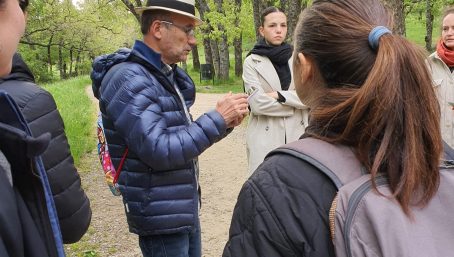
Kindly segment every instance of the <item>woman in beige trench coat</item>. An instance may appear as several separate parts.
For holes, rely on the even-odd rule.
[[[429,56],[428,60],[433,79],[436,92],[440,106],[441,114],[441,118],[440,125],[443,139],[452,147],[454,147],[454,72],[454,7],[450,7],[445,10],[442,16],[442,24],[441,39],[438,41],[436,51]]]
[[[276,7],[268,7],[262,12],[261,19],[260,34],[264,38],[258,41],[245,60],[243,67],[243,78],[245,89],[249,96],[250,113],[246,137],[249,175],[253,172],[264,159],[267,153],[279,146],[298,139],[303,134],[308,122],[308,108],[303,105],[296,94],[292,78],[292,60],[291,56],[292,52],[291,46],[284,42],[287,32],[287,20],[285,14]]]

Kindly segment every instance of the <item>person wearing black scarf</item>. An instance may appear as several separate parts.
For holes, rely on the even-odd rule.
[[[268,57],[275,69],[279,77],[280,82],[282,90],[288,90],[291,82],[291,74],[290,67],[288,62],[291,56],[293,50],[291,46],[285,42],[280,45],[274,46],[276,45],[271,45],[265,41],[264,37],[258,41],[248,55],[255,54]]]
[[[302,104],[297,95],[292,80],[292,72],[290,66],[292,62],[292,46],[284,42],[287,34],[287,19],[284,13],[275,7],[268,7],[262,13],[259,31],[262,37],[248,54],[243,65],[243,78],[245,90],[249,95],[249,102],[250,112],[247,133],[247,150],[249,175],[253,172],[263,160],[267,153],[277,147],[296,140],[303,134],[308,121],[308,111],[306,106]]]

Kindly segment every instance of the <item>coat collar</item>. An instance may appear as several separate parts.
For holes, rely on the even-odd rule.
[[[269,59],[269,58],[262,56],[254,54],[251,54],[251,57],[257,65],[255,67],[256,71],[259,73],[274,91],[280,91],[282,90],[279,78],[277,73],[273,65]],[[290,67],[290,70],[292,74],[292,79],[291,83],[289,87],[289,91],[294,89],[292,64],[293,57],[291,57],[288,63]]]

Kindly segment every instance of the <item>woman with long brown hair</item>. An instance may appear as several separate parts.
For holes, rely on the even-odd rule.
[[[400,206],[404,216],[411,217],[411,206],[425,207],[437,191],[440,179],[439,168],[442,146],[439,122],[440,114],[430,75],[426,67],[424,51],[404,38],[391,33],[392,18],[379,0],[356,0],[334,1],[316,1],[302,13],[294,34],[294,78],[298,97],[311,109],[309,125],[304,136],[351,149],[352,154],[373,178],[383,173],[388,179],[392,195]],[[224,256],[334,256],[334,248],[330,238],[328,214],[336,192],[335,184],[317,168],[306,161],[287,155],[278,153],[268,157],[242,188],[233,214],[229,239],[224,251]]]

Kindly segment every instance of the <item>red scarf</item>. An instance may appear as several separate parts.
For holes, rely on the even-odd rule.
[[[448,67],[453,67],[454,65],[454,51],[447,48],[445,44],[440,39],[437,45],[437,54]]]

